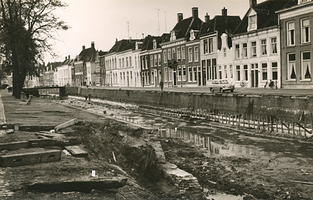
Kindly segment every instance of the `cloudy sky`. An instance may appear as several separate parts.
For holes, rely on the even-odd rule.
[[[129,37],[136,38],[142,38],[142,34],[147,35],[160,35],[165,32],[169,32],[174,27],[177,22],[177,13],[183,13],[183,18],[189,18],[192,14],[192,7],[198,7],[199,14],[199,18],[203,20],[206,13],[212,18],[216,15],[221,15],[221,11],[224,6],[227,10],[228,15],[239,15],[242,19],[249,7],[249,0],[62,0],[69,6],[54,13],[70,25],[71,29],[64,31],[59,31],[57,34],[58,41],[52,42],[55,51],[59,56],[55,58],[45,55],[45,62],[63,61],[65,57],[69,55],[73,58],[80,53],[83,45],[89,48],[92,41],[95,42],[95,46],[97,50],[108,51],[113,45],[116,39],[121,40]],[[265,0],[258,0],[260,2]]]

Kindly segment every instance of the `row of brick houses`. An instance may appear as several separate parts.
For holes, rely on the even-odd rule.
[[[227,9],[223,8],[221,14],[212,18],[206,13],[203,21],[198,17],[198,7],[192,8],[191,17],[184,19],[182,13],[177,13],[177,23],[169,33],[165,33],[160,36],[153,36],[149,35],[141,39],[127,39],[117,40],[108,52],[96,51],[94,42],[91,43],[91,47],[86,49],[84,45],[79,55],[72,59],[68,56],[60,66],[56,67],[54,71],[55,78],[54,85],[94,85],[128,87],[158,87],[161,79],[166,87],[184,87],[205,86],[214,79],[226,79],[239,87],[264,87],[272,79],[278,88],[313,88],[311,55],[313,50],[313,45],[311,44],[313,27],[309,21],[313,21],[313,2],[309,0],[268,0],[258,4],[256,0],[249,0],[250,6],[242,19],[238,16],[231,16],[227,14]]]

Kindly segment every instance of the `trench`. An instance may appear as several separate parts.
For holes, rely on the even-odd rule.
[[[195,159],[205,160],[213,158],[218,159],[222,158],[230,159],[232,163],[243,163],[247,165],[263,165],[266,171],[268,176],[274,176],[278,173],[284,174],[286,170],[283,165],[292,162],[296,163],[288,165],[288,168],[295,168],[295,171],[300,170],[298,165],[301,163],[301,171],[305,171],[304,174],[311,174],[308,171],[312,162],[313,147],[311,143],[299,140],[286,140],[281,138],[265,137],[259,138],[254,136],[251,133],[256,132],[257,128],[254,130],[249,127],[238,129],[236,124],[228,123],[223,123],[231,120],[227,118],[220,118],[212,117],[210,121],[196,113],[190,116],[186,116],[178,111],[175,112],[165,111],[171,114],[167,115],[162,112],[147,108],[140,108],[133,105],[129,106],[126,104],[107,105],[107,101],[98,100],[89,102],[83,101],[77,97],[67,101],[59,101],[59,103],[68,104],[79,107],[88,111],[107,116],[109,118],[123,122],[133,124],[140,127],[144,127],[155,132],[158,138],[162,140],[162,147],[165,151],[166,159],[175,164],[182,169],[193,174],[199,181],[205,193],[211,198],[219,199],[218,195],[222,196],[225,195],[233,199],[242,199],[241,195],[250,194],[256,197],[263,198],[273,197],[273,191],[265,191],[264,185],[270,184],[263,180],[262,186],[249,186],[240,183],[242,178],[242,172],[238,172],[239,175],[229,175],[233,177],[224,177],[220,179],[218,176],[211,176],[200,170],[194,172],[189,168],[183,165],[181,160],[176,158],[177,154],[171,157],[171,152],[164,141],[168,141],[172,144],[178,141],[200,148],[203,156],[195,157]],[[147,172],[145,175],[145,170],[137,168],[143,173],[142,175],[148,177],[147,174],[158,174],[160,168],[152,165],[146,168]],[[213,167],[202,161],[195,166],[207,169]],[[223,170],[225,174],[229,174],[231,170],[224,166]],[[302,177],[303,181],[308,181],[313,177],[310,175],[307,177]],[[290,193],[283,190],[279,190],[279,195]],[[304,162],[303,159],[309,159],[310,162]],[[290,180],[280,177],[285,182]],[[143,166],[138,163],[133,166]],[[151,178],[157,182],[161,180]],[[210,192],[213,188],[217,192]],[[294,173],[290,178],[295,178]],[[248,131],[251,134],[244,134]],[[268,185],[267,190],[271,190]],[[149,157],[150,161],[155,162]],[[158,173],[154,173],[156,169]],[[185,148],[183,146],[178,148]]]

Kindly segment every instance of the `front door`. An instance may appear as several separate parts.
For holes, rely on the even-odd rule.
[[[258,70],[256,69],[252,70],[251,71],[251,87],[258,87]]]
[[[173,71],[173,85],[176,86],[177,82],[176,71]]]

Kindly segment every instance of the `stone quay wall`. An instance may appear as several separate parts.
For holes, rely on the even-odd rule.
[[[254,95],[231,93],[207,93],[177,92],[137,90],[97,88],[73,87],[66,87],[66,92],[68,95],[83,96],[91,96],[91,98],[98,98],[108,100],[135,104],[156,107],[161,109],[166,108],[181,110],[190,110],[192,111],[199,110],[199,112],[209,112],[209,113],[246,116],[257,118],[273,118],[293,122],[307,120],[308,124],[312,122],[313,104],[312,98],[308,97],[283,96],[273,95]]]

